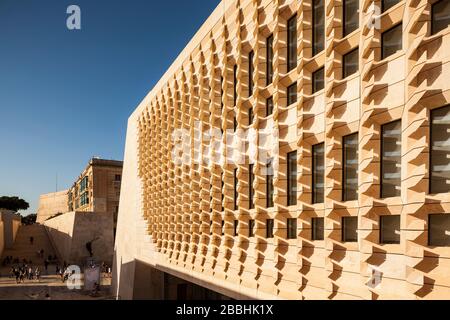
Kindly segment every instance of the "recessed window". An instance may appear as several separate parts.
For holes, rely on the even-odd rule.
[[[318,92],[324,88],[324,69],[323,67],[319,69],[312,74],[312,93]]]
[[[267,219],[266,222],[266,238],[273,238],[274,236],[273,229],[274,231],[274,219]]]
[[[432,34],[438,33],[440,31],[444,29],[449,25],[450,25],[450,0],[442,0],[437,2],[432,5],[431,14],[431,28]]]
[[[401,121],[395,121],[382,126],[381,131],[381,152],[382,156],[381,163],[381,197],[386,198],[400,196],[401,194]]]
[[[248,110],[248,126],[250,126],[253,124],[254,116],[253,109],[251,106]]]
[[[251,164],[249,166],[249,182],[248,186],[249,198],[249,209],[254,209],[253,196],[254,192],[253,188],[254,176],[253,170],[255,165]]]
[[[266,43],[266,57],[267,55],[266,64],[266,84],[268,85],[272,83],[273,81],[273,35],[271,35],[267,38]]]
[[[224,104],[223,101],[224,94],[223,85],[224,80],[223,76],[221,76],[220,81],[220,86],[221,102],[221,115],[222,113]]]
[[[255,220],[249,220],[248,224],[249,230],[248,236],[250,237],[254,237],[254,230],[255,224]]]
[[[115,175],[115,181],[121,181],[121,175]]]
[[[221,222],[221,227],[222,233],[221,231],[222,237],[225,233],[225,222],[223,219]]]
[[[359,64],[358,59],[359,59],[358,48],[349,52],[343,56],[343,70],[342,75],[343,73],[343,78],[345,78],[357,72],[359,68]]]
[[[358,134],[356,133],[343,137],[343,200],[344,201],[358,200]]]
[[[382,34],[382,59],[384,59],[396,53],[397,51],[402,50],[402,24],[400,24],[386,31]]]
[[[430,214],[428,223],[429,241],[429,246],[450,246],[450,214]]]
[[[237,120],[235,114],[233,117],[233,127],[234,131],[236,131],[238,126]]]
[[[234,90],[233,94],[234,102],[234,106],[238,105],[237,104],[237,65],[234,65],[233,72],[233,86]]]
[[[266,169],[267,170],[266,181],[266,206],[267,208],[271,208],[274,207],[273,197],[274,193],[273,178],[273,174],[272,170],[273,170],[269,164]]]
[[[237,210],[238,208],[238,193],[237,189],[238,185],[237,168],[235,168],[234,171],[234,210]]]
[[[343,217],[342,220],[342,241],[345,242],[357,242],[357,228],[358,218],[356,217]]]
[[[382,10],[380,11],[384,12],[388,10],[392,7],[396,5],[396,4],[400,2],[400,0],[382,0]]]
[[[388,215],[386,216],[380,216],[380,244],[400,244],[400,215]]]
[[[313,0],[312,3],[313,33],[312,32],[313,40],[313,56],[314,56],[324,50],[325,36],[324,28],[325,24],[325,19],[324,0]]]
[[[324,240],[324,218],[312,218],[311,223],[311,228],[312,226],[311,233],[312,231],[311,238],[314,241],[319,241]]]
[[[273,112],[274,105],[273,102],[273,97],[271,97],[266,100],[266,117],[270,116]]]
[[[344,0],[343,5],[343,20],[344,18],[343,29],[344,27],[343,33],[344,37],[356,30],[359,26],[359,0]]]
[[[291,85],[287,88],[287,105],[289,106],[292,104],[297,102],[297,83],[295,83]]]
[[[431,136],[430,171],[431,175],[430,180],[430,193],[434,194],[437,193],[445,193],[450,192],[450,129],[450,105],[448,106],[437,109],[431,111]]]
[[[287,156],[287,204],[288,206],[292,206],[297,204],[297,151],[293,151],[295,152],[288,153]]]
[[[294,69],[297,65],[297,15],[295,15],[290,19],[288,20],[287,39],[288,50],[287,53],[287,70],[288,72]]]
[[[238,220],[234,220],[234,233],[233,231],[234,236],[238,236],[238,228],[239,222]]]
[[[324,165],[324,143],[312,146],[312,203],[324,203],[324,172],[325,174]]]
[[[253,95],[253,69],[254,51],[251,51],[248,56],[248,61],[249,65],[248,72],[248,83],[249,97]]]
[[[287,218],[287,239],[296,239],[297,237],[297,219],[293,218],[289,218],[288,220]]]

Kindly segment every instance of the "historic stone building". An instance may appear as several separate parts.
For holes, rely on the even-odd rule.
[[[141,298],[191,298],[202,288],[204,297],[274,299],[450,299],[450,103],[450,0],[335,0],[223,0],[162,78],[129,118],[115,255],[114,290],[122,299]],[[215,139],[201,135],[199,131],[270,131],[277,140],[277,151],[272,159],[273,172],[267,171],[268,162],[253,157],[268,149],[263,139],[249,135],[244,139],[243,160],[237,163],[200,161],[219,141],[219,154],[229,157],[226,137]],[[181,150],[179,132],[184,129],[189,135]]]
[[[120,191],[122,176],[123,162],[115,160],[108,160],[96,158],[92,158],[85,169],[80,175],[68,192],[68,204],[69,212],[93,212],[100,213],[105,212],[114,213],[114,220],[116,223],[119,205]]]
[[[68,190],[61,191],[47,194],[44,194],[39,197],[39,205],[37,213],[37,223],[42,223],[46,220],[56,215],[68,212],[69,205],[68,200]]]

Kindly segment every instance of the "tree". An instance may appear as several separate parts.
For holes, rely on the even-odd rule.
[[[32,225],[32,224],[36,223],[36,221],[37,215],[35,214],[31,214],[21,218],[22,222],[22,224],[28,225]]]
[[[29,203],[22,199],[15,196],[13,197],[2,196],[1,198],[0,196],[0,208],[3,209],[10,210],[16,212],[20,210],[27,210],[29,207]]]

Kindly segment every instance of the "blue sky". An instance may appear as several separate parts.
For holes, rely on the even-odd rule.
[[[217,5],[220,0],[164,1],[138,0],[38,0],[0,0],[0,195],[17,195],[28,201],[31,207],[28,213],[36,212],[39,194],[55,191],[57,174],[59,190],[69,187],[93,155],[109,159],[123,159],[127,118],[159,79]],[[66,27],[66,8],[74,3],[81,8],[81,30],[69,31]]]

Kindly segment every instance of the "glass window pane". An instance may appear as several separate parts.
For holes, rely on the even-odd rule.
[[[248,236],[250,237],[254,237],[254,230],[255,224],[255,220],[249,220],[249,232]]]
[[[272,170],[273,170],[270,165],[268,165],[266,171],[267,169],[266,182],[266,204],[267,208],[275,207],[274,206],[273,197],[274,193],[273,180],[273,174]]]
[[[297,83],[295,83],[288,87],[287,92],[287,105],[289,106],[297,101]]]
[[[312,80],[313,81],[312,84],[313,84],[312,93],[314,93],[323,89],[324,87],[324,68],[321,68],[319,69],[313,73]]]
[[[287,239],[296,239],[297,237],[297,219],[293,218],[289,218],[288,220],[287,218]]]
[[[287,205],[289,206],[296,205],[297,203],[297,151],[293,152],[292,152],[287,155],[287,171],[288,169],[287,175],[288,183],[287,188],[288,186]]]
[[[350,135],[343,138],[343,201],[358,200],[358,134],[356,133],[351,135]]]
[[[234,169],[234,210],[237,210],[238,208],[238,203],[237,205],[238,199],[238,193],[237,189],[238,181],[237,173],[237,169],[238,168]]]
[[[343,13],[344,19],[344,37],[349,34],[351,33],[359,27],[359,0],[344,0],[343,6],[344,14]]]
[[[288,72],[295,68],[297,65],[297,15],[294,15],[288,22],[287,38],[288,42],[288,55],[287,59],[288,61],[287,70]]]
[[[449,131],[450,123],[450,105],[442,108],[436,109],[431,111],[431,162],[430,166],[431,170],[430,185],[430,194],[450,192],[450,129]]]
[[[268,116],[272,114],[273,112],[273,97],[271,97],[266,100],[266,116]]]
[[[267,38],[266,45],[267,52],[266,53],[267,58],[266,63],[267,61],[266,70],[266,84],[268,85],[272,83],[273,79],[273,35],[272,35]]]
[[[386,11],[397,4],[398,2],[399,4],[400,0],[382,0],[382,12],[384,12]]]
[[[440,31],[446,28],[450,23],[450,0],[442,0],[432,5],[432,14],[431,12],[432,17],[432,34],[438,33]]]
[[[322,143],[317,145],[313,146],[312,165],[312,186],[313,184],[312,203],[324,203],[324,176],[325,172],[324,163],[324,143]]]
[[[343,56],[343,78],[345,78],[357,72],[359,68],[359,63],[358,59],[359,59],[358,49],[355,49]]]
[[[248,60],[249,65],[248,70],[248,85],[249,97],[253,95],[253,65],[254,55],[254,51],[252,51],[249,53]]]
[[[313,0],[312,3],[313,9],[312,7],[313,13],[313,56],[319,53],[324,50],[325,36],[324,27],[325,23],[325,19],[324,0]]]
[[[237,102],[237,65],[234,65],[233,72],[233,78],[234,94],[233,93],[234,100],[234,106],[236,106]]]
[[[314,241],[320,240],[324,240],[324,218],[312,218],[312,234],[311,239]]]
[[[429,246],[450,246],[450,214],[429,214],[429,224],[428,228],[429,234]]]
[[[400,215],[390,215],[388,216],[380,216],[380,243],[385,244],[400,244]]]
[[[266,238],[273,238],[274,236],[273,232],[274,224],[274,220],[272,219],[267,219],[266,222]]]
[[[358,241],[357,236],[357,228],[358,218],[356,217],[343,217],[342,220],[342,241],[345,242],[356,242]]]
[[[248,187],[249,193],[249,209],[253,209],[254,208],[253,197],[253,186],[254,178],[253,169],[254,165],[250,163],[249,168],[249,183]]]
[[[381,197],[384,198],[399,196],[401,195],[401,121],[396,121],[382,126],[381,147],[382,160],[381,163]]]
[[[382,34],[382,59],[384,59],[400,50],[402,50],[402,24],[400,24],[396,26],[387,31]]]
[[[238,220],[234,220],[234,236],[237,236],[238,234],[238,228],[239,222]]]

